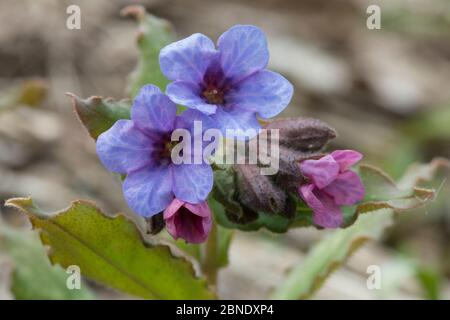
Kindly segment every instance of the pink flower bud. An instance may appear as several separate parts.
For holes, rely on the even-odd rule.
[[[165,210],[163,214],[167,230],[172,236],[175,239],[181,238],[190,243],[202,243],[206,240],[211,229],[212,223],[211,212],[206,201],[196,204],[188,203],[175,198]]]
[[[361,160],[362,154],[352,150],[338,150],[317,160],[306,160],[300,163],[300,167],[301,173],[310,181],[308,183],[300,186],[298,190],[300,195],[306,203],[313,211],[313,219],[315,224],[327,228],[335,228],[340,226],[344,220],[340,206],[345,205],[353,205],[364,198],[365,191],[364,186],[359,176],[355,172],[350,171],[350,167]]]

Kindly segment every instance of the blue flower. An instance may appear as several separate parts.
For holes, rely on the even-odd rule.
[[[289,81],[279,74],[266,69],[269,57],[265,35],[258,27],[246,25],[238,25],[231,28],[220,36],[217,43],[217,49],[212,41],[204,35],[198,33],[164,47],[160,53],[160,64],[163,74],[172,81],[167,87],[166,93],[174,102],[199,111],[211,117],[215,123],[215,127],[226,133],[226,129],[239,129],[243,130],[252,129],[258,130],[260,126],[257,119],[257,115],[264,119],[271,118],[283,111],[290,101],[293,93],[293,86]]]
[[[98,138],[96,147],[98,156],[105,167],[111,171],[127,175],[123,185],[123,192],[128,204],[133,211],[142,216],[149,217],[163,211],[176,198],[194,204],[204,201],[213,187],[213,175],[211,167],[203,161],[199,164],[174,164],[171,158],[171,150],[174,145],[171,141],[171,134],[175,129],[180,128],[193,132],[193,121],[198,120],[205,124],[209,119],[196,110],[187,110],[181,116],[176,115],[176,105],[154,85],[147,85],[142,88],[135,99],[131,111],[131,120],[119,120],[108,130],[101,134]]]

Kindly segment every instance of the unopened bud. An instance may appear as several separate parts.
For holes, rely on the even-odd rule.
[[[146,218],[147,226],[147,233],[153,235],[155,235],[162,231],[162,230],[165,226],[165,222],[163,217],[163,213],[161,212],[149,218]]]

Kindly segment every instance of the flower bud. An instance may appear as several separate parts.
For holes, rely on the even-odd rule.
[[[234,224],[249,225],[265,215],[276,215],[289,220],[294,219],[296,210],[296,202],[294,194],[298,193],[298,186],[307,182],[301,172],[299,165],[302,160],[319,158],[324,155],[320,151],[330,139],[336,137],[336,131],[319,120],[299,118],[287,118],[274,120],[266,124],[265,129],[278,129],[278,148],[272,148],[274,141],[269,139],[261,151],[261,141],[258,141],[258,152],[271,150],[271,161],[278,161],[278,172],[273,175],[263,175],[261,168],[265,165],[261,163],[253,164],[246,159],[246,164],[236,164],[226,170],[215,171],[214,197],[224,205],[227,219]],[[278,229],[270,224],[280,220],[263,219],[258,222],[271,230]],[[245,156],[249,155],[252,147],[257,145],[247,142]],[[280,150],[276,155],[272,150]],[[261,134],[258,139],[264,138]]]
[[[299,168],[299,163],[305,159],[316,158],[322,155],[320,151],[330,140],[336,137],[336,131],[332,128],[320,120],[309,118],[282,118],[269,122],[264,129],[279,129],[279,170],[274,179],[275,183],[288,192],[295,192],[298,185],[302,183],[304,179]]]
[[[239,202],[243,203],[246,206],[255,211],[260,211],[277,213],[285,212],[287,195],[281,188],[274,184],[270,177],[265,175],[261,175],[259,167],[255,165],[236,165],[235,168],[237,178],[236,182]]]
[[[164,211],[163,216],[166,224],[166,228],[169,233],[175,239],[181,238],[190,243],[203,243],[207,238],[212,226],[211,212],[206,201],[196,204],[188,203],[175,198]]]
[[[165,222],[163,217],[163,213],[161,211],[161,213],[151,216],[153,217],[147,218],[145,219],[147,223],[147,233],[153,235],[155,235],[162,231],[162,230],[165,226]]]
[[[322,149],[328,141],[336,137],[336,131],[332,128],[320,120],[309,118],[297,118],[294,117],[290,118],[282,118],[271,121],[265,126],[265,129],[279,129],[279,141],[281,146],[285,146],[290,149],[305,152],[316,152]]]

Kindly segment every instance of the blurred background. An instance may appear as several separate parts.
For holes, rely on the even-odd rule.
[[[409,164],[439,156],[450,157],[450,2],[446,0],[334,0],[248,0],[244,1],[192,0],[151,0],[145,1],[95,0],[22,0],[14,1],[0,0],[0,213],[6,224],[19,227],[27,225],[22,216],[3,206],[4,199],[18,196],[31,196],[42,209],[53,211],[66,207],[73,199],[94,199],[105,212],[128,211],[119,186],[97,160],[94,143],[77,121],[65,91],[82,96],[125,97],[126,78],[135,66],[137,57],[136,38],[137,28],[134,19],[120,17],[120,10],[130,4],[143,4],[148,11],[173,23],[180,38],[199,31],[215,39],[233,24],[255,24],[267,33],[271,53],[270,68],[285,75],[295,85],[295,96],[282,116],[310,116],[322,119],[337,129],[339,136],[330,147],[356,149],[367,155],[363,162],[379,166],[395,178],[399,177]],[[349,260],[346,266],[335,272],[316,295],[316,299],[395,299],[450,298],[450,209],[449,188],[446,182],[432,206],[398,217],[398,223],[387,231],[383,240],[367,244]],[[301,262],[306,251],[325,233],[309,228],[293,230],[285,235],[273,235],[266,232],[252,233],[237,232],[230,250],[230,265],[219,273],[219,295],[224,298],[267,299],[272,289],[292,266]],[[3,245],[0,233],[0,298],[14,298],[3,289],[14,276],[8,250]],[[381,265],[386,283],[381,290],[367,290],[367,267],[372,264]],[[66,29],[66,9],[71,3],[81,7],[81,30]],[[381,30],[370,30],[366,27],[367,7],[373,3],[381,7]],[[89,282],[92,295],[98,298],[122,298],[118,294]],[[22,298],[52,297],[39,290],[35,291],[24,283]],[[33,269],[34,261],[25,257],[22,263]]]

